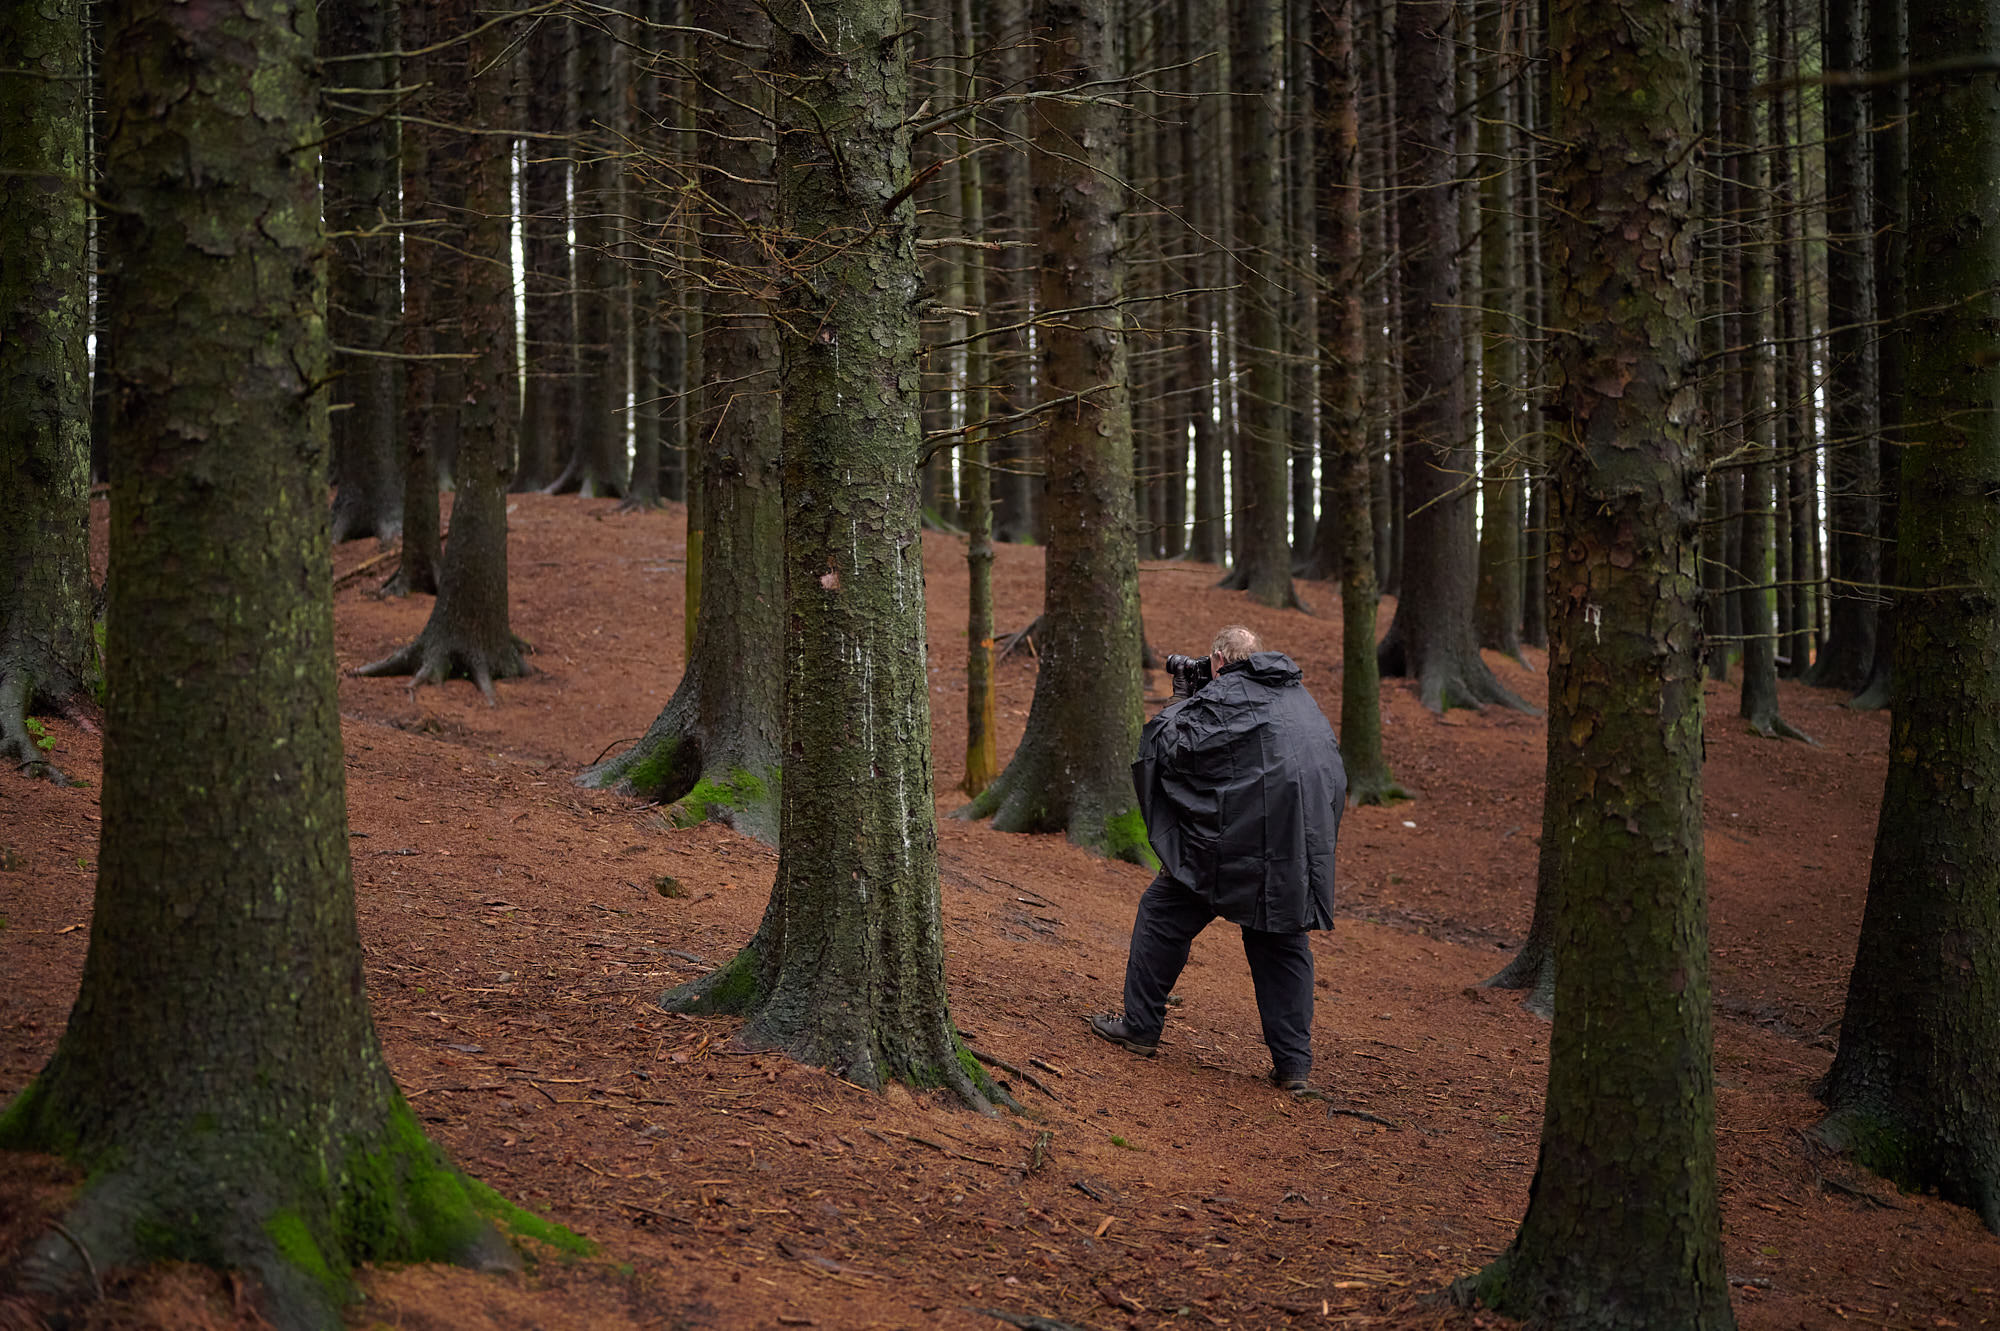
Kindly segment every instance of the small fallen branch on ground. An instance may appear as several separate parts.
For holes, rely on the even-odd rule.
[[[967,1050],[979,1061],[1008,1073],[1019,1078],[1051,1099],[1061,1103],[1060,1098],[1039,1079],[1030,1073],[1005,1060],[967,1045]]]

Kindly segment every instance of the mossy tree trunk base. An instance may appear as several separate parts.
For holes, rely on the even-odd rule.
[[[690,479],[689,583],[692,635],[685,669],[673,694],[636,746],[580,775],[582,786],[610,788],[668,806],[667,817],[680,826],[714,819],[773,846],[779,842],[785,645],[784,514],[779,473],[781,426],[775,381],[779,355],[777,331],[761,298],[746,291],[714,290],[705,293],[701,396],[695,426],[701,449]],[[728,38],[703,36],[696,42],[703,123],[711,128],[701,139],[709,209],[700,230],[706,261],[719,271],[751,271],[767,259],[760,237],[775,229],[768,61],[770,18],[751,0],[718,1],[708,21]]]
[[[1072,843],[1099,854],[1157,870],[1158,864],[1145,835],[1143,820],[1139,817],[1129,775],[1105,789],[1084,786],[1067,770],[1064,755],[1052,745],[1039,745],[1031,753],[1025,738],[1009,765],[977,796],[951,816],[974,821],[991,817],[995,831],[1025,833],[1064,833]]]
[[[682,827],[711,819],[768,844],[777,845],[780,817],[780,771],[771,723],[782,698],[771,699],[772,710],[761,717],[741,717],[748,734],[711,722],[703,703],[711,690],[705,683],[704,657],[697,656],[669,702],[637,743],[621,754],[588,768],[576,778],[586,788],[606,789],[669,806],[669,820]]]
[[[1128,354],[1119,307],[1125,281],[1116,221],[1125,204],[1115,168],[1116,115],[1107,104],[1037,101],[1030,117],[1036,134],[1030,162],[1041,244],[1040,291],[1045,307],[1094,311],[1050,329],[1040,345],[1047,392],[1071,403],[1046,423],[1043,495],[1048,533],[1037,681],[1024,735],[1007,767],[955,817],[993,818],[998,831],[1065,832],[1074,844],[1136,863],[1154,865],[1130,778],[1144,707]],[[1109,12],[1101,0],[1039,1],[1031,22],[1046,38],[1037,49],[1039,86],[1048,91],[1093,86],[1113,73]]]
[[[1488,703],[1502,705],[1534,716],[1540,711],[1500,683],[1480,657],[1467,629],[1458,648],[1440,644],[1421,651],[1413,650],[1404,626],[1400,604],[1396,617],[1377,649],[1377,667],[1381,677],[1401,677],[1413,679],[1421,704],[1436,714],[1456,707],[1477,710]]]
[[[257,1279],[266,1316],[283,1331],[333,1331],[360,1261],[449,1260],[496,1268],[514,1260],[494,1224],[562,1237],[464,1177],[425,1136],[389,1076],[370,1015],[351,873],[334,654],[326,474],[325,233],[316,164],[298,146],[315,140],[315,7],[304,0],[227,0],[204,8],[153,0],[105,5],[106,193],[125,202],[106,214],[106,251],[121,261],[114,332],[129,389],[111,425],[107,667],[101,837],[89,945],[76,998],[50,1062],[0,1116],[0,1148],[51,1152],[82,1168],[88,1179],[59,1229],[33,1240],[22,1275],[44,1290],[78,1291],[96,1270],[165,1258],[245,1270]]]
[[[356,1296],[350,1275],[362,1263],[443,1262],[492,1273],[518,1269],[521,1261],[503,1231],[534,1235],[575,1251],[589,1247],[581,1238],[519,1210],[456,1169],[424,1133],[391,1086],[387,1107],[370,1129],[349,1132],[330,1152],[297,1160],[294,1135],[274,1129],[244,1136],[199,1120],[149,1124],[139,1135],[160,1147],[118,1151],[118,1163],[93,1174],[60,1222],[29,1244],[14,1271],[23,1288],[64,1299],[83,1298],[101,1272],[159,1261],[183,1261],[246,1272],[257,1282],[260,1312],[281,1331],[330,1331],[345,1324],[340,1310]],[[89,1107],[62,1104],[61,1071],[53,1068],[19,1097],[0,1122],[0,1148],[49,1152],[86,1163],[71,1126]]]
[[[862,1087],[893,1081],[948,1088],[973,1107],[989,1111],[1000,1093],[954,1034],[945,984],[922,573],[917,225],[911,190],[909,42],[898,0],[781,1],[768,6],[775,99],[778,230],[796,267],[781,289],[780,344],[784,751],[780,862],[762,926],[746,950],[717,973],[666,999],[746,1014],[743,1042],[828,1068]]]

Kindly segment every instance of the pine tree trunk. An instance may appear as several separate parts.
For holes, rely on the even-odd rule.
[[[636,44],[630,58],[633,142],[644,155],[627,162],[624,173],[630,236],[624,254],[630,285],[630,335],[633,387],[631,476],[621,511],[645,511],[658,506],[663,494],[662,454],[670,405],[665,381],[666,275],[671,231],[669,195],[662,183],[667,171],[667,145],[662,141],[663,83],[668,74],[666,53],[657,49],[656,27],[668,23],[667,0],[642,0],[633,30]]]
[[[1542,845],[1555,863],[1556,999],[1545,1126],[1527,1214],[1509,1249],[1459,1289],[1506,1314],[1556,1328],[1731,1328],[1719,1229],[1701,828],[1702,690],[1694,545],[1699,445],[1690,427],[1697,319],[1691,158],[1700,133],[1694,0],[1635,0],[1616,8],[1581,0],[1555,0],[1552,8],[1553,190],[1557,399],[1551,405],[1558,560],[1551,630],[1548,807],[1561,812],[1559,834]]]
[[[81,990],[51,1062],[0,1118],[0,1147],[61,1151],[89,1175],[61,1226],[31,1243],[19,1274],[27,1286],[87,1293],[96,1271],[163,1258],[248,1270],[261,1287],[261,1313],[282,1330],[340,1328],[355,1263],[451,1260],[498,1267],[514,1260],[486,1217],[526,1218],[459,1173],[429,1141],[389,1077],[369,1013],[353,897],[334,668],[326,468],[324,241],[314,159],[299,146],[317,140],[313,6],[292,0],[204,7],[133,0],[109,6],[107,92],[115,124],[106,183],[122,272],[119,365],[131,390],[113,429],[104,812],[96,900]],[[158,52],[177,52],[170,97],[164,97]]]
[[[1340,561],[1343,655],[1340,738],[1350,797],[1356,804],[1381,803],[1403,796],[1383,757],[1375,640],[1377,598],[1370,518],[1370,437],[1362,400],[1364,351],[1358,86],[1353,0],[1315,0],[1313,19],[1315,142],[1321,155],[1316,170],[1320,298],[1317,309],[1322,349],[1322,408],[1339,518],[1324,520],[1343,535]]]
[[[439,151],[440,125],[464,108],[440,96],[433,72],[442,67],[442,55],[426,51],[437,31],[433,7],[424,0],[410,0],[403,8],[402,38],[413,53],[402,62],[401,76],[426,92],[401,135],[401,224],[404,235],[403,294],[399,347],[403,359],[400,423],[403,508],[398,568],[381,589],[384,596],[437,593],[441,522],[435,446],[457,376],[444,372],[457,339],[449,324],[457,306],[446,259],[455,241],[454,223],[462,198],[460,173],[451,154]]]
[[[970,115],[963,123],[957,151],[962,153],[959,204],[965,235],[975,243],[965,254],[968,319],[965,365],[968,421],[964,455],[964,519],[967,536],[968,596],[967,643],[967,734],[962,791],[976,797],[993,781],[999,772],[995,684],[995,627],[992,595],[993,541],[992,485],[985,418],[998,406],[998,395],[986,388],[992,378],[986,338],[988,253],[976,247],[984,238],[985,196],[981,158],[972,150],[979,139],[978,119]],[[955,0],[953,19],[959,76],[957,90],[961,104],[972,104],[983,93],[974,76],[979,40],[970,0]]]
[[[698,507],[701,557],[695,635],[677,690],[635,747],[581,775],[579,782],[674,805],[674,820],[689,824],[712,818],[771,843],[780,832],[779,779],[782,762],[785,519],[780,480],[779,335],[755,278],[766,258],[760,243],[777,221],[768,112],[772,96],[766,47],[772,26],[759,0],[716,0],[708,20],[724,38],[697,38],[704,158],[701,175],[709,203],[702,229],[706,306]]]
[[[1481,476],[1483,511],[1478,550],[1478,585],[1475,597],[1475,630],[1480,646],[1522,660],[1521,506],[1519,405],[1521,393],[1520,332],[1531,325],[1514,315],[1524,301],[1519,254],[1514,162],[1518,61],[1512,58],[1510,16],[1493,3],[1480,14],[1478,47],[1485,53],[1487,93],[1479,104],[1483,191],[1480,245],[1482,355],[1481,432],[1484,443]]]
[[[1401,598],[1379,658],[1383,675],[1405,675],[1416,682],[1419,699],[1432,711],[1494,702],[1532,711],[1498,681],[1481,659],[1473,631],[1476,562],[1472,498],[1462,483],[1475,464],[1470,440],[1462,436],[1463,332],[1458,259],[1459,225],[1455,154],[1438,148],[1453,143],[1452,116],[1456,96],[1450,5],[1443,0],[1401,0],[1396,9],[1396,83],[1401,138],[1399,230],[1407,351],[1403,368],[1406,534]]]
[[[1743,609],[1742,680],[1738,711],[1752,732],[1766,738],[1810,739],[1780,716],[1777,688],[1778,623],[1774,533],[1774,351],[1771,344],[1773,263],[1768,144],[1778,136],[1760,134],[1758,106],[1747,90],[1761,80],[1753,66],[1752,49],[1766,6],[1758,0],[1734,0],[1734,22],[1741,65],[1737,93],[1743,100],[1744,149],[1742,286],[1740,290],[1744,336],[1743,508],[1741,522],[1743,553],[1738,573],[1745,585],[1739,595]]]
[[[1524,5],[1517,39],[1522,59],[1520,100],[1524,160],[1519,179],[1524,275],[1524,309],[1534,329],[1547,327],[1548,284],[1542,206],[1542,132],[1547,123],[1546,78],[1542,71],[1545,29],[1539,5],[1532,11]],[[1543,406],[1549,359],[1539,339],[1527,353],[1524,383],[1531,385],[1524,415],[1525,458],[1534,475],[1527,487],[1522,602],[1524,644],[1540,648],[1547,647],[1547,492]]]
[[[332,424],[333,540],[338,542],[372,536],[391,544],[400,534],[401,514],[396,361],[390,355],[398,334],[399,292],[398,236],[389,222],[396,208],[397,172],[396,124],[390,103],[397,83],[397,61],[387,53],[397,48],[396,0],[330,0],[321,7],[321,46],[345,91],[327,97],[324,118],[327,137],[321,163],[329,247],[329,334],[335,350]]]
[[[1071,841],[1102,854],[1144,863],[1152,861],[1129,773],[1143,716],[1136,550],[1131,506],[1132,433],[1120,299],[1124,288],[1117,222],[1125,202],[1112,167],[1117,112],[1109,106],[1048,100],[1035,103],[1033,172],[1041,248],[1040,307],[1081,311],[1042,330],[1042,383],[1050,409],[1044,427],[1048,532],[1040,671],[1025,732],[1007,769],[959,815],[993,820],[999,831],[1066,832]],[[1061,90],[1102,80],[1110,73],[1110,36],[1106,0],[1036,0],[1040,89]]]
[[[1227,148],[1220,138],[1217,86],[1213,60],[1198,60],[1216,31],[1216,0],[1181,0],[1183,46],[1180,55],[1192,100],[1184,111],[1183,148],[1189,179],[1204,182],[1201,188],[1190,188],[1188,209],[1197,234],[1188,241],[1197,250],[1191,265],[1195,293],[1189,302],[1196,331],[1187,345],[1187,373],[1194,390],[1192,440],[1194,475],[1193,526],[1186,553],[1196,561],[1220,565],[1226,558],[1219,358],[1216,353],[1216,331],[1224,325],[1223,302],[1218,289],[1224,281],[1224,258],[1205,237],[1219,237],[1222,215],[1219,190],[1210,188]]]
[[[571,146],[563,137],[573,132],[573,83],[570,73],[575,27],[565,15],[542,15],[525,41],[525,125],[534,137],[525,138],[522,174],[524,352],[526,371],[520,453],[513,489],[525,492],[547,487],[571,453],[576,415],[574,277],[569,243]]]
[[[1803,302],[1805,253],[1800,240],[1801,151],[1797,132],[1800,97],[1792,90],[1777,92],[1772,98],[1773,178],[1772,202],[1777,224],[1776,252],[1779,387],[1774,510],[1777,554],[1780,675],[1794,678],[1804,673],[1810,653],[1805,546],[1812,533],[1802,529],[1804,508],[1801,461],[1814,443],[1810,356],[1804,341],[1811,320]],[[1772,75],[1780,81],[1798,74],[1791,0],[1771,0]]]
[[[627,484],[623,345],[616,335],[625,277],[615,249],[622,240],[618,160],[623,147],[623,108],[619,101],[614,16],[606,11],[584,18],[576,28],[576,78],[578,94],[578,137],[575,145],[573,230],[575,247],[576,373],[574,448],[561,475],[547,488],[553,493],[576,493],[589,497],[622,496]]]
[[[1286,384],[1280,311],[1283,298],[1275,275],[1282,273],[1284,236],[1281,146],[1278,135],[1276,50],[1281,29],[1276,0],[1240,0],[1231,6],[1236,31],[1232,60],[1233,126],[1237,168],[1240,233],[1235,278],[1240,356],[1245,363],[1243,380],[1237,391],[1237,475],[1240,479],[1233,518],[1235,566],[1225,585],[1247,590],[1254,601],[1267,607],[1298,604],[1290,576],[1289,485],[1284,402]]]
[[[1878,525],[1882,537],[1880,577],[1886,586],[1898,584],[1896,543],[1905,358],[1907,354],[1906,307],[1903,286],[1908,190],[1907,176],[1909,87],[1900,80],[1873,91],[1875,129],[1871,152],[1876,314],[1882,326],[1876,346],[1880,412],[1879,487],[1882,496]],[[1877,68],[1898,69],[1906,65],[1907,25],[1903,0],[1869,0],[1871,64]],[[1861,709],[1885,708],[1890,700],[1894,641],[1893,606],[1879,614],[1875,651],[1868,680],[1849,705]]]
[[[64,780],[25,726],[28,712],[39,705],[66,709],[72,697],[89,694],[98,674],[90,617],[92,594],[88,563],[88,506],[91,387],[85,348],[89,322],[86,211],[80,183],[89,176],[86,30],[81,0],[7,6],[0,14],[0,71],[0,110],[0,496],[0,715],[0,768]]]
[[[1314,182],[1310,16],[1314,0],[1286,0],[1284,63],[1286,87],[1281,117],[1287,150],[1287,214],[1282,286],[1289,291],[1286,308],[1286,443],[1291,495],[1291,564],[1306,564],[1315,548],[1317,529],[1315,463],[1320,449],[1316,437],[1317,285],[1313,278]],[[1331,470],[1330,457],[1322,464]]]
[[[1179,214],[1156,221],[1160,248],[1177,258],[1167,263],[1163,283],[1175,294],[1163,307],[1159,318],[1165,330],[1160,351],[1160,377],[1168,394],[1163,412],[1163,436],[1155,458],[1158,471],[1157,548],[1162,558],[1179,558],[1186,555],[1190,469],[1189,435],[1201,397],[1198,382],[1188,373],[1194,321],[1192,298],[1184,294],[1197,285],[1190,257],[1197,246],[1183,225],[1191,206],[1185,125],[1190,113],[1186,106],[1161,96],[1153,128],[1161,200]],[[1186,47],[1182,32],[1183,6],[1176,0],[1160,8],[1157,57],[1159,64],[1172,64]]]
[[[2000,1233],[2000,1102],[1985,1090],[2000,1083],[2000,687],[1991,665],[2000,651],[2000,518],[1990,501],[2000,479],[2000,214],[1991,184],[2000,174],[2000,78],[1982,74],[1915,81],[1910,88],[1907,301],[1913,313],[1905,363],[1898,545],[1898,593],[1890,755],[1863,923],[1834,1065],[1819,1093],[1830,1109],[1820,1135],[1902,1186],[1931,1191],[1974,1210],[1988,1228]],[[1917,67],[2000,45],[2000,5],[1992,0],[1911,0],[1908,59]]]
[[[781,296],[785,585],[790,645],[786,658],[786,749],[792,756],[783,789],[780,863],[770,905],[756,937],[722,972],[668,1002],[748,1012],[745,1041],[785,1051],[867,1087],[890,1081],[948,1087],[981,1109],[1001,1095],[956,1038],[947,1003],[934,815],[921,553],[917,224],[910,186],[908,47],[897,0],[837,0],[812,6],[783,0],[771,6],[773,77],[788,94],[776,100],[776,162],[780,231],[798,267]],[[842,34],[838,50],[823,48],[823,30]]]
[[[995,539],[1011,543],[1033,538],[1034,496],[1039,469],[1035,421],[1021,415],[1034,401],[1025,322],[1031,317],[1032,279],[1027,250],[1008,249],[993,253],[987,272],[990,305],[989,372],[996,387],[994,413],[1000,420],[990,438]],[[1028,132],[1025,106],[1013,102],[997,109],[991,129],[1004,146],[986,154],[985,234],[990,241],[1017,242],[1031,238],[1032,212],[1024,145]],[[994,0],[982,7],[983,39],[991,53],[986,69],[1002,87],[1025,88],[1031,63],[1025,0]]]
[[[521,676],[529,670],[509,626],[506,497],[515,468],[519,423],[516,383],[513,284],[510,242],[512,155],[510,140],[499,134],[473,134],[449,148],[462,164],[465,183],[462,239],[451,257],[458,300],[456,343],[467,356],[450,409],[456,424],[455,491],[449,536],[439,570],[439,592],[426,626],[412,642],[390,656],[359,669],[364,676],[411,675],[413,688],[457,676],[471,678],[490,704],[495,700],[493,680]],[[501,25],[478,27],[469,0],[432,3],[432,15],[447,32],[472,33],[434,68],[447,86],[460,92],[474,125],[512,124],[514,62],[507,58],[510,36]]]
[[[1828,520],[1832,577],[1827,637],[1806,681],[1814,685],[1855,691],[1865,684],[1873,661],[1877,614],[1879,492],[1872,345],[1872,246],[1867,201],[1866,93],[1830,87],[1825,91],[1828,363],[1827,372]],[[1865,42],[1860,0],[1826,0],[1825,67],[1830,70],[1862,69]]]

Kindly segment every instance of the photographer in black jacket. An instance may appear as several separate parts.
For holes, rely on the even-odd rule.
[[[1169,657],[1176,699],[1144,727],[1134,771],[1139,806],[1162,870],[1140,899],[1128,957],[1123,1014],[1092,1017],[1096,1034],[1144,1057],[1156,1055],[1168,996],[1186,964],[1192,939],[1217,917],[1241,926],[1264,1036],[1274,1061],[1269,1080],[1285,1090],[1305,1090],[1312,1062],[1313,962],[1307,931],[1332,927],[1334,848],[1347,791],[1344,767],[1331,725],[1301,683],[1300,669],[1283,653],[1263,651],[1254,632],[1232,625],[1217,633],[1209,658]]]

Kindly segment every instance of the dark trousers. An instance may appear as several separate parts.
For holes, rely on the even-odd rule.
[[[1125,1022],[1130,1033],[1140,1039],[1157,1039],[1164,1023],[1166,1000],[1186,965],[1192,940],[1217,916],[1204,899],[1161,874],[1142,894],[1133,928],[1124,989]],[[1275,1073],[1281,1077],[1304,1077],[1312,1066],[1310,1034],[1313,1011],[1314,965],[1307,933],[1268,933],[1244,927],[1242,934],[1264,1036],[1271,1053]]]

